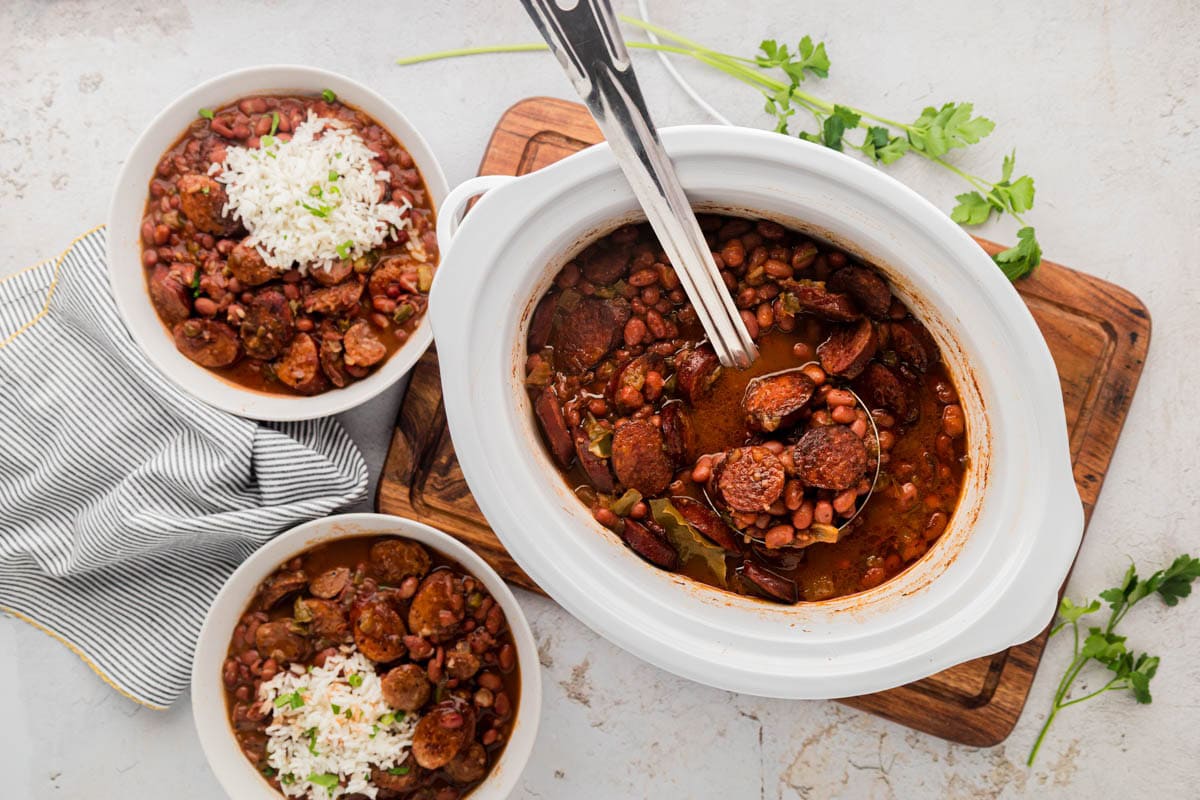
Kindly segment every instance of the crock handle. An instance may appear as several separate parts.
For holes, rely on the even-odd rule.
[[[468,179],[451,190],[441,205],[437,223],[437,236],[440,250],[444,251],[448,249],[461,223],[466,204],[475,196],[514,180],[514,176],[498,175],[483,175]]]

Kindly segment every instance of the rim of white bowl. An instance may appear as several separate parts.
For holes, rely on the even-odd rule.
[[[161,155],[180,137],[200,108],[212,107],[251,95],[270,93],[316,94],[327,88],[380,123],[408,150],[423,178],[436,216],[448,189],[446,177],[429,144],[407,117],[386,98],[359,82],[339,73],[303,65],[275,64],[242,68],[211,78],[186,91],[157,114],[137,138],[121,168],[108,210],[107,257],[110,284],[119,312],[135,342],[157,370],[182,391],[214,407],[248,418],[269,421],[307,420],[336,414],[366,403],[399,381],[421,357],[434,338],[427,313],[406,341],[375,373],[346,387],[306,397],[264,393],[245,388],[187,359],[176,349],[169,331],[156,314],[146,289],[145,270],[141,263],[140,228],[145,206],[147,188]]]
[[[214,599],[200,631],[191,674],[191,705],[194,723],[205,757],[221,785],[231,797],[276,800],[283,796],[271,788],[239,749],[228,721],[221,670],[232,634],[259,583],[283,563],[318,543],[357,536],[402,536],[418,541],[459,563],[469,573],[480,579],[505,613],[517,647],[520,682],[520,696],[511,738],[484,781],[472,791],[471,800],[502,800],[512,791],[531,755],[540,723],[542,691],[537,645],[527,619],[511,589],[485,561],[464,544],[440,530],[408,518],[372,513],[351,513],[312,520],[287,531],[262,546],[237,568]]]

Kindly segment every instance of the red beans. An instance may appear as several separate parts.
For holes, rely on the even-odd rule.
[[[735,268],[740,267],[743,263],[745,259],[745,249],[740,239],[732,239],[720,250],[720,256],[722,260],[727,266]]]
[[[961,407],[956,404],[944,406],[942,416],[942,426],[944,433],[952,438],[959,438],[965,433],[966,427],[966,419]]]
[[[158,261],[158,255],[156,251],[152,249],[147,249],[142,252],[142,262],[145,267],[153,267]]]
[[[747,310],[741,310],[740,315],[749,335],[753,339],[757,339],[760,333],[758,321],[756,315]]]
[[[630,318],[626,323],[624,330],[624,339],[627,346],[634,347],[640,344],[646,336],[647,332],[647,327],[645,322],[637,316]]]

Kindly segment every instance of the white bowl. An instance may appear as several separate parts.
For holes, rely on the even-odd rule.
[[[260,548],[231,575],[211,606],[200,634],[194,658],[191,683],[192,709],[198,735],[208,762],[227,794],[239,800],[279,800],[281,795],[268,784],[240,750],[228,721],[221,671],[234,630],[261,581],[289,559],[322,542],[356,536],[395,535],[412,539],[459,563],[468,572],[483,582],[504,612],[515,641],[520,672],[520,696],[510,740],[484,781],[470,794],[471,800],[502,800],[513,790],[531,754],[539,723],[541,706],[541,676],[536,643],[522,610],[506,584],[478,555],[449,535],[416,521],[387,515],[360,513],[318,519],[291,529]]]
[[[318,94],[329,88],[342,100],[372,116],[408,150],[423,177],[434,209],[438,208],[448,189],[444,173],[424,139],[400,112],[380,95],[345,76],[311,67],[278,65],[247,68],[221,75],[188,91],[163,110],[136,141],[121,171],[110,206],[107,229],[107,249],[110,283],[122,316],[133,337],[155,366],[182,390],[211,405],[238,415],[265,420],[302,420],[328,416],[362,404],[397,382],[417,361],[433,339],[429,322],[423,318],[402,347],[371,375],[348,386],[308,397],[278,395],[246,389],[195,363],[179,352],[149,299],[141,256],[140,230],[150,182],[161,156],[196,118],[199,108],[215,108],[248,95],[274,93]]]
[[[1014,288],[967,234],[929,203],[881,171],[830,150],[769,132],[692,125],[663,131],[663,140],[692,202],[709,210],[767,217],[833,241],[876,265],[940,344],[968,415],[970,465],[958,507],[938,544],[902,575],[870,591],[827,601],[788,607],[728,593],[649,566],[592,518],[545,455],[523,384],[527,319],[559,268],[587,242],[642,214],[607,145],[596,146],[526,177],[474,179],[451,192],[438,225],[443,257],[431,303],[447,416],[460,464],[477,503],[509,552],[535,581],[575,616],[622,647],[667,670],[720,688],[786,698],[832,698],[884,690],[1029,639],[1048,624],[1083,531],[1082,507],[1073,481],[1059,380],[1046,344]],[[457,215],[465,199],[490,188],[458,228]]]

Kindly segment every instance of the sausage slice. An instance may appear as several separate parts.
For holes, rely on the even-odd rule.
[[[629,421],[615,431],[612,443],[612,466],[619,481],[628,488],[637,489],[645,498],[660,494],[672,480],[674,472],[670,460],[665,450],[662,432],[653,422],[647,419]]]
[[[600,298],[588,297],[580,301],[577,306],[561,318],[552,338],[555,349],[556,366],[575,373],[583,372],[597,364],[613,347],[618,333],[617,315],[610,304]]]
[[[417,763],[425,769],[434,770],[443,768],[473,739],[475,726],[475,714],[471,705],[448,699],[421,717],[414,732],[411,752]]]
[[[474,742],[460,751],[443,769],[445,773],[454,783],[463,784],[473,783],[480,780],[486,775],[488,766],[488,758],[486,750],[479,742]]]
[[[876,353],[878,342],[874,326],[870,320],[864,319],[855,324],[841,326],[830,335],[828,339],[817,347],[817,354],[823,369],[828,373],[851,379],[857,377]]]
[[[691,497],[672,497],[672,503],[686,522],[707,538],[725,549],[736,551],[740,549],[738,537],[719,515],[705,504]]]
[[[806,432],[795,445],[793,459],[801,481],[811,487],[840,491],[856,485],[862,478],[867,469],[868,455],[864,442],[848,427],[841,425],[834,425],[813,428]]]
[[[757,588],[769,597],[786,603],[795,604],[798,600],[798,593],[796,585],[792,580],[781,576],[747,559],[743,566],[742,575]]]
[[[148,284],[149,295],[161,319],[167,324],[172,326],[187,319],[192,311],[190,292],[178,271],[161,264],[157,264],[150,274]]]
[[[340,594],[350,581],[350,571],[348,567],[343,566],[331,569],[313,578],[309,583],[309,592],[317,598],[328,599],[333,598]]]
[[[407,632],[403,622],[396,610],[385,597],[376,596],[368,599],[355,608],[353,614],[353,635],[356,646],[369,659],[382,663],[393,661],[403,656],[406,650],[403,640]]]
[[[760,446],[747,446],[729,450],[720,465],[716,481],[718,492],[726,504],[733,510],[748,512],[761,512],[770,507],[782,494],[785,482],[785,471],[782,463],[768,448]]]
[[[249,240],[244,240],[236,245],[230,253],[226,263],[229,272],[243,284],[248,287],[258,286],[269,281],[278,275],[276,270],[268,265],[254,246],[245,243]]]
[[[346,259],[340,259],[330,263],[328,268],[317,266],[310,267],[308,271],[309,276],[317,283],[325,287],[338,285],[347,279],[354,271],[353,261]]]
[[[275,371],[277,377],[285,384],[298,391],[307,393],[312,392],[319,388],[319,359],[316,345],[312,337],[305,333],[299,333],[295,337],[276,366]]]
[[[295,332],[293,315],[289,302],[282,292],[272,287],[258,292],[248,306],[240,328],[240,332],[247,355],[255,359],[268,360],[276,358],[293,338]]]
[[[229,200],[222,185],[209,176],[196,173],[189,173],[180,178],[177,185],[179,192],[179,207],[184,216],[200,231],[219,236],[227,235],[237,229],[239,223],[223,216],[222,209]]]
[[[797,370],[755,378],[747,386],[743,401],[743,406],[748,427],[759,432],[772,432],[794,423],[811,398],[816,388],[814,382],[805,374]]]
[[[557,394],[552,386],[546,386],[534,401],[534,410],[547,444],[551,453],[562,468],[569,467],[575,452],[572,438],[568,430]]]
[[[534,353],[546,346],[549,342],[559,298],[557,294],[549,294],[542,298],[536,307],[531,317],[527,339],[527,345],[529,353]]]
[[[175,325],[173,332],[176,348],[194,362],[204,367],[215,368],[228,366],[238,359],[240,348],[237,336],[229,326],[213,320],[188,319]]]
[[[344,363],[351,366],[368,367],[376,365],[387,356],[387,347],[376,335],[367,321],[361,319],[356,322],[345,332],[343,340],[344,356]]]
[[[581,428],[576,430],[574,437],[575,453],[589,480],[594,488],[603,493],[611,493],[614,489],[614,483],[608,460],[595,455],[589,448],[590,440],[586,433]]]
[[[666,541],[653,533],[645,526],[626,517],[623,527],[622,538],[628,546],[640,556],[649,562],[664,569],[673,570],[678,564],[678,555],[674,548]]]
[[[710,345],[704,344],[699,347],[681,352],[675,360],[677,390],[682,398],[693,405],[710,394],[715,383],[719,377],[722,369],[719,360]]]
[[[432,692],[432,687],[425,670],[414,664],[405,664],[389,670],[381,679],[381,692],[386,703],[392,708],[407,712],[418,711],[428,700]]]
[[[363,286],[356,281],[314,290],[303,299],[303,306],[306,312],[337,316],[347,314],[357,309],[363,292]]]
[[[664,442],[664,448],[674,468],[678,469],[693,461],[692,454],[696,447],[696,435],[688,412],[681,401],[671,401],[662,407],[660,413],[661,426]]]
[[[260,588],[258,596],[258,605],[261,610],[269,610],[277,604],[284,598],[304,588],[307,583],[307,577],[303,570],[277,573],[266,580]]]
[[[920,334],[907,324],[902,322],[889,324],[890,347],[895,353],[898,359],[919,372],[925,372],[928,368],[930,362],[927,349],[922,339],[928,337],[928,333],[918,326]]]
[[[398,585],[411,575],[422,579],[429,571],[432,564],[431,556],[425,548],[417,542],[401,539],[389,539],[374,543],[369,552],[369,571],[383,584]]]
[[[281,662],[288,663],[301,660],[309,654],[310,647],[307,639],[292,630],[293,619],[282,619],[261,624],[257,629],[255,635],[256,649],[263,659],[273,658]]]
[[[877,362],[871,362],[855,382],[855,388],[870,408],[885,408],[893,412],[901,421],[912,422],[919,412],[918,406],[912,402],[908,386],[888,367]]]
[[[849,322],[858,320],[862,315],[852,298],[846,294],[830,291],[823,282],[809,280],[786,280],[780,282],[781,287],[795,297],[801,309],[816,316],[835,322]]]
[[[625,275],[632,259],[632,254],[629,248],[621,245],[602,247],[598,245],[594,245],[582,254],[582,271],[586,279],[598,285],[605,285],[613,283]]]
[[[833,273],[826,282],[829,291],[849,294],[864,312],[870,316],[879,319],[887,318],[891,306],[892,296],[885,280],[874,270],[858,266],[847,266]]]
[[[457,593],[462,593],[460,584],[448,570],[438,570],[426,577],[413,598],[408,614],[409,627],[415,635],[439,641],[457,632],[465,614],[465,606],[461,603],[455,604],[452,597]]]

